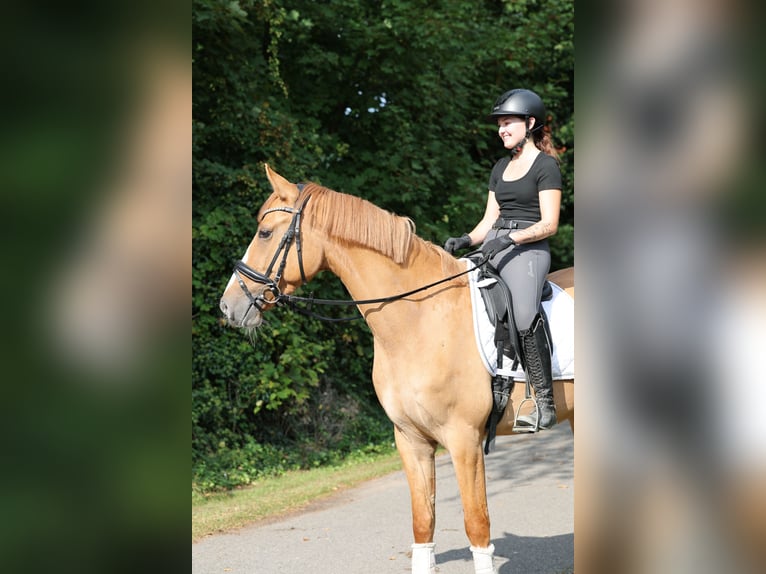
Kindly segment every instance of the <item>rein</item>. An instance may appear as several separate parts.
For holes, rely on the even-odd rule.
[[[391,296],[362,300],[349,299],[345,300],[317,299],[313,297],[302,297],[283,294],[278,285],[284,271],[288,254],[293,242],[295,241],[302,283],[307,283],[303,266],[300,227],[301,214],[312,195],[307,195],[303,201],[298,200],[295,207],[278,207],[266,210],[262,215],[261,220],[269,213],[281,211],[294,214],[292,219],[265,273],[261,273],[251,268],[242,259],[234,263],[234,274],[241,288],[250,301],[250,306],[245,313],[245,317],[252,306],[263,313],[263,305],[271,304],[277,306],[286,305],[291,309],[301,314],[328,322],[341,322],[362,319],[362,316],[356,316],[336,318],[320,315],[310,311],[311,305],[343,306],[390,303],[427,290],[471,272],[485,265],[490,257],[485,257],[473,267],[461,272],[409,291]],[[264,290],[255,297],[243,282],[242,276],[265,286]],[[270,276],[281,254],[281,259],[274,280]],[[308,303],[309,309],[302,309],[296,303]],[[300,193],[304,188],[303,184],[297,184]]]
[[[485,259],[469,269],[412,290],[395,295],[372,299],[360,300],[349,299],[343,300],[316,299],[312,297],[302,297],[287,295],[283,294],[277,302],[279,305],[283,302],[296,312],[321,320],[331,322],[339,322],[356,320],[364,318],[361,316],[357,316],[337,318],[332,318],[314,313],[309,310],[302,309],[295,304],[299,302],[308,304],[310,309],[312,304],[331,306],[343,306],[360,305],[381,303],[382,304],[393,302],[430,289],[443,283],[448,282],[463,275],[467,274],[481,267],[486,263],[488,258]]]

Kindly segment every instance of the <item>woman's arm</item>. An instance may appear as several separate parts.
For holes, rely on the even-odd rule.
[[[559,219],[561,200],[561,190],[557,189],[548,189],[539,191],[539,197],[541,216],[541,220],[526,229],[512,231],[511,238],[518,244],[529,243],[547,238],[555,234],[557,230]]]
[[[481,220],[469,234],[471,241],[471,245],[476,245],[482,243],[492,226],[500,215],[500,208],[493,191],[489,191],[485,212]]]

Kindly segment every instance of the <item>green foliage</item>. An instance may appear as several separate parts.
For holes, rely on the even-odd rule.
[[[489,169],[504,152],[493,125],[484,118],[496,96],[512,87],[526,86],[538,91],[548,106],[553,142],[560,147],[565,188],[560,229],[551,242],[554,269],[573,263],[573,2],[569,1],[383,1],[193,0],[194,113],[193,118],[194,203],[193,218],[193,472],[198,489],[229,487],[251,481],[260,473],[325,463],[391,439],[391,429],[377,402],[370,380],[372,345],[366,324],[324,324],[277,309],[254,338],[220,325],[218,300],[231,274],[232,262],[242,255],[256,228],[255,213],[270,192],[261,164],[267,162],[292,181],[316,181],[337,190],[362,197],[414,220],[422,237],[441,244],[446,237],[468,231],[483,214]],[[337,278],[322,275],[304,288],[329,299],[347,297]]]
[[[564,224],[559,226],[557,234],[549,239],[552,263],[551,271],[575,265],[574,264],[574,226],[570,224]]]

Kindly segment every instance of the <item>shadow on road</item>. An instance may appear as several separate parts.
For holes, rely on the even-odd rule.
[[[537,537],[519,536],[506,532],[500,537],[492,540],[495,547],[495,561],[499,574],[518,574],[522,572],[526,574],[568,574],[574,571],[573,561],[574,551],[574,533],[545,537]],[[436,554],[437,565],[443,565],[452,561],[457,561],[470,564],[471,560],[470,550],[464,549],[455,549]]]
[[[533,435],[521,435],[510,437],[503,437],[503,441],[498,440],[497,448],[485,457],[488,472],[487,483],[490,488],[492,475],[508,477],[518,484],[539,480],[542,476],[554,480],[571,480],[573,476],[573,437],[570,428],[560,425],[553,430]]]

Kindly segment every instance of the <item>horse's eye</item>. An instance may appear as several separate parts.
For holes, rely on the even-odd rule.
[[[259,230],[258,235],[259,239],[269,239],[272,235],[272,231],[267,229],[261,229],[263,230]]]

